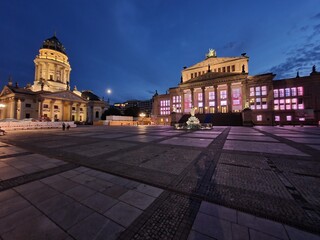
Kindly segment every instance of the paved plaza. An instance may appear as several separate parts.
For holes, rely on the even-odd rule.
[[[315,239],[320,240],[320,127],[215,127],[211,130],[201,131],[179,131],[167,126],[131,126],[125,127],[83,126],[65,131],[59,129],[11,131],[6,135],[0,137],[0,240],[39,239],[142,239],[233,240],[242,239],[246,240],[281,239],[286,240]]]

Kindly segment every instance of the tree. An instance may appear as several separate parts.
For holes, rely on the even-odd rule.
[[[122,115],[120,110],[119,109],[114,107],[110,107],[109,109],[105,110],[103,114],[101,116],[101,120],[106,120],[106,116],[114,115],[118,116]]]
[[[133,106],[135,107],[130,107],[126,109],[125,108],[124,114],[125,116],[129,116],[138,117],[140,112],[140,111],[139,107]]]

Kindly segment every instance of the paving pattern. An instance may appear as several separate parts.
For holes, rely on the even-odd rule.
[[[178,131],[166,126],[110,127],[89,127],[83,126],[67,131],[59,129],[41,130],[13,131],[0,138],[0,239],[204,239],[320,239],[320,127],[215,127],[211,130],[201,131]]]

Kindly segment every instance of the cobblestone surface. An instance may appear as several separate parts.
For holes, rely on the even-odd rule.
[[[198,224],[205,219],[214,223],[222,223],[212,216],[197,215],[201,202],[213,203],[320,234],[319,152],[320,128],[289,128],[261,127],[250,128],[236,127],[216,127],[209,131],[176,131],[169,127],[82,127],[63,132],[58,130],[24,131],[15,131],[1,137],[0,172],[8,173],[7,166],[20,171],[34,160],[34,168],[18,177],[12,177],[0,182],[0,189],[5,197],[11,190],[35,182],[44,189],[23,196],[42,211],[49,211],[43,201],[46,196],[68,205],[70,200],[75,204],[69,206],[66,211],[73,214],[75,218],[62,217],[57,214],[49,215],[48,228],[63,230],[61,234],[67,234],[70,238],[81,239],[81,236],[98,237],[93,231],[110,232],[115,239],[192,239],[196,236],[211,239],[224,239],[216,232],[204,233],[198,225],[193,225],[194,221]],[[233,220],[223,219],[232,223],[223,223],[234,234],[253,237],[268,234],[250,226],[235,226]],[[51,165],[50,159],[63,162],[62,166]],[[34,216],[41,220],[41,213],[35,211]],[[1,236],[21,236],[7,232]],[[86,227],[91,230],[86,233],[81,230]],[[308,141],[297,140],[298,137],[308,139]],[[98,228],[99,223],[106,227]],[[296,229],[290,232],[298,234]],[[47,193],[41,195],[42,190]],[[23,204],[17,200],[16,204]]]

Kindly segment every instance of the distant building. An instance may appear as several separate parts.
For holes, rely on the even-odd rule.
[[[16,119],[33,118],[41,120],[59,121],[69,121],[90,122],[98,120],[104,110],[108,104],[89,91],[79,92],[75,86],[72,92],[70,89],[70,77],[71,67],[64,47],[55,35],[44,41],[34,61],[35,65],[35,73],[33,85],[29,84],[25,87],[18,86],[18,83],[13,84],[11,77],[6,85],[0,93],[0,103],[2,107],[0,110],[0,118],[14,118]]]
[[[196,114],[202,115],[202,119],[213,119],[212,117],[227,115],[239,115],[243,109],[248,108],[252,109],[252,123],[259,125],[292,124],[317,124],[320,119],[320,73],[313,67],[310,76],[301,77],[297,74],[297,78],[274,80],[276,74],[270,73],[252,76],[248,75],[248,64],[249,58],[244,54],[238,57],[217,57],[214,50],[210,50],[206,57],[206,59],[190,67],[185,67],[181,73],[181,83],[176,87],[170,88],[168,93],[164,94],[156,94],[153,98],[153,106],[152,113],[153,121],[157,124],[171,124],[180,120],[185,115],[189,114],[192,107],[196,108]]]
[[[152,110],[152,99],[148,100],[129,100],[125,102],[121,103],[115,103],[114,106],[118,108],[123,114],[125,110],[125,109],[135,107],[139,108],[141,113],[145,113],[147,117],[148,116],[151,114]]]

